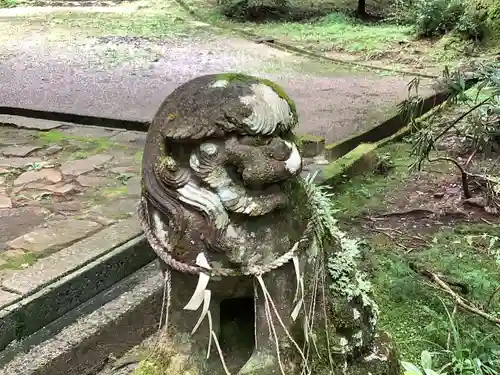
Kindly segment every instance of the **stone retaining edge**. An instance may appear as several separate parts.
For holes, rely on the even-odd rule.
[[[64,124],[54,124],[54,128],[64,125],[82,125],[125,130],[147,132],[149,127],[150,121],[127,120],[128,119],[112,118],[86,115],[82,115],[74,113],[64,112],[49,111],[25,107],[0,106],[0,115],[5,116],[14,116],[11,120],[0,122],[0,126],[14,126],[19,127],[18,124],[22,122],[22,118],[37,119],[49,122],[58,122]]]
[[[343,157],[360,145],[364,144],[379,143],[379,148],[381,143],[403,138],[410,130],[408,127],[409,119],[405,118],[399,110],[395,115],[383,122],[358,134],[353,135],[339,142],[325,145],[324,150],[325,158],[333,163],[338,159]],[[421,118],[430,114],[447,100],[450,95],[449,91],[444,90],[429,96],[423,99],[417,117]],[[471,78],[466,80],[465,85],[468,90],[478,83],[476,79]],[[397,108],[402,106],[406,100],[398,104]],[[392,138],[399,134],[399,138]]]
[[[387,120],[365,131],[333,144],[329,144],[325,146],[325,157],[329,160],[335,160],[345,155],[354,149],[359,145],[363,143],[373,143],[378,142],[386,138],[390,137],[398,132],[408,124],[408,120],[398,111],[397,113]],[[418,114],[418,118],[422,116],[443,103],[449,96],[449,92],[440,92],[429,96],[423,100],[422,105]],[[399,106],[400,106],[405,102],[403,101]]]
[[[51,283],[32,295],[22,298],[17,302],[5,308],[0,311],[0,350],[5,349],[10,343],[27,337],[65,314],[139,269],[153,260],[155,256],[143,235],[139,235],[122,245],[56,281]]]
[[[23,347],[20,345],[2,358],[0,352],[0,375],[76,375],[95,374],[109,361],[110,357],[119,357],[154,333],[158,327],[162,303],[163,287],[162,277],[156,262],[148,264],[102,293],[49,326],[31,336]]]
[[[374,169],[379,161],[376,150],[388,144],[399,141],[411,132],[411,125],[406,122],[398,112],[398,115],[371,129],[335,144],[325,146],[326,149],[330,148],[331,155],[328,155],[328,150],[325,152],[331,161],[328,165],[319,168],[319,183],[333,187],[344,180]],[[423,119],[429,116],[441,106],[449,95],[446,93],[439,93],[424,100],[419,119]],[[468,86],[472,86],[474,82],[471,81]],[[381,138],[381,135],[389,135]]]

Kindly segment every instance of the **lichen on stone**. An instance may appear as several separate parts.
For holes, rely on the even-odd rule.
[[[169,171],[174,171],[178,170],[178,163],[171,157],[167,155],[168,156],[161,156],[159,159],[159,163],[158,168],[165,169]]]

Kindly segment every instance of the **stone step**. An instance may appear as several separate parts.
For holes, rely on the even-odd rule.
[[[163,281],[156,262],[152,262],[114,285],[23,340],[11,345],[0,353],[0,375],[66,375],[71,374],[86,375],[95,374],[103,368],[110,359],[119,357],[151,335],[156,331],[159,323],[163,288]]]
[[[107,228],[84,240],[53,254],[22,270],[14,272],[0,283],[0,350],[21,341],[80,305],[139,269],[153,260],[154,256],[143,235],[132,232],[129,227],[138,219],[134,218]]]

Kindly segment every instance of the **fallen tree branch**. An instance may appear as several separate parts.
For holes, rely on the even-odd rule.
[[[467,311],[475,314],[482,317],[487,320],[495,324],[500,327],[500,319],[485,312],[477,308],[470,302],[453,291],[447,282],[443,281],[443,279],[435,273],[425,269],[417,267],[414,263],[410,264],[410,268],[416,272],[428,278],[440,287],[440,289],[449,295],[453,298],[457,306]]]
[[[435,212],[430,210],[424,209],[411,209],[411,210],[396,212],[392,212],[381,214],[372,217],[374,218],[378,218],[395,216],[399,216],[412,215],[421,214],[425,216],[428,216],[436,214]]]

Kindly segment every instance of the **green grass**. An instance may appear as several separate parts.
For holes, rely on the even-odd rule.
[[[35,263],[38,258],[36,254],[28,252],[23,253],[16,256],[1,256],[2,264],[0,264],[0,269],[22,269]]]
[[[392,43],[407,39],[411,32],[409,27],[386,24],[375,25],[362,23],[344,13],[334,12],[308,22],[292,22],[240,23],[232,22],[218,13],[216,7],[206,7],[206,1],[196,0],[186,0],[186,3],[202,15],[208,21],[239,28],[258,35],[275,37],[283,41],[291,42],[295,45],[310,48],[316,51],[329,50],[333,49],[348,52],[373,52],[382,51],[390,47]]]
[[[85,29],[85,31],[103,35],[122,35],[144,37],[160,38],[164,39],[181,37],[187,34],[201,33],[203,29],[192,24],[182,16],[177,15],[173,12],[166,11],[162,8],[141,11],[131,14],[87,14],[83,13],[65,14],[56,14],[46,20],[47,23],[56,27],[61,26],[65,28],[78,28]]]
[[[153,0],[148,2],[147,6],[131,13],[126,12],[120,13],[92,13],[60,11],[54,13],[34,15],[22,17],[16,17],[15,20],[0,23],[0,34],[9,30],[14,27],[30,31],[50,31],[51,36],[56,40],[70,40],[78,36],[97,36],[101,35],[122,36],[130,36],[167,39],[177,39],[182,37],[199,35],[208,33],[206,28],[195,23],[191,16],[189,15],[172,0],[159,1]]]
[[[435,350],[431,343],[446,347],[447,333],[447,318],[440,300],[444,295],[429,286],[408,267],[408,261],[414,261],[424,265],[429,269],[468,284],[472,291],[466,298],[484,305],[500,281],[500,274],[494,257],[485,250],[485,246],[468,246],[466,236],[456,229],[435,234],[435,242],[431,247],[404,257],[395,249],[374,245],[373,261],[376,269],[372,279],[377,301],[381,310],[380,327],[390,332],[398,344],[402,357],[416,363],[422,350],[427,349]],[[500,341],[500,331],[493,325],[482,318],[470,313],[459,311],[456,316],[456,321],[462,332],[464,343],[471,348],[493,332],[494,336],[481,343],[482,348],[477,348],[483,352]],[[487,232],[492,231],[498,232],[498,228],[480,228]],[[448,300],[447,306],[453,311],[452,303]],[[500,305],[496,303],[496,310],[500,310]]]
[[[315,22],[303,23],[292,22],[288,23],[267,23],[256,26],[243,25],[248,31],[252,31],[260,35],[270,35],[281,39],[283,37],[292,42],[300,45],[312,48],[317,51],[328,50],[339,50],[347,52],[367,52],[382,51],[390,47],[391,44],[408,38],[410,30],[409,28],[395,25],[370,25],[359,23],[354,19],[342,13],[332,13],[323,17]]]
[[[428,281],[415,274],[409,267],[410,261],[422,265],[428,269],[467,284],[472,291],[465,297],[483,307],[495,289],[500,283],[500,226],[481,224],[456,225],[453,229],[436,229],[428,247],[414,250],[410,254],[405,253],[395,244],[383,237],[364,232],[363,236],[371,244],[367,258],[376,299],[380,309],[380,328],[389,331],[397,343],[402,358],[410,362],[419,363],[421,350],[437,350],[437,345],[446,346],[448,331],[448,319],[441,300],[445,300],[449,309],[454,310],[451,301],[441,292],[428,285]],[[371,174],[355,178],[345,183],[335,198],[335,205],[344,227],[354,235],[359,235],[360,230],[353,228],[348,218],[363,212],[387,212],[383,197],[396,194],[408,177],[408,167],[411,160],[408,154],[410,146],[406,144],[393,144],[380,149],[379,153],[393,159],[394,167],[391,173],[385,177]],[[461,331],[463,344],[473,351],[487,353],[492,348],[499,349],[500,337],[500,330],[482,318],[470,313],[459,310],[456,315],[456,323]],[[498,297],[492,306],[491,311],[500,311],[500,300]],[[438,167],[433,165],[434,170]]]
[[[380,205],[382,199],[386,192],[395,186],[399,185],[402,179],[408,175],[408,167],[410,160],[408,153],[410,149],[411,145],[400,143],[402,144],[392,144],[378,150],[379,157],[387,158],[392,161],[394,167],[391,173],[387,176],[383,176],[372,174],[366,174],[353,177],[350,181],[345,183],[336,192],[334,206],[339,211],[337,215],[341,217],[350,217],[358,215],[367,210],[383,209]]]

